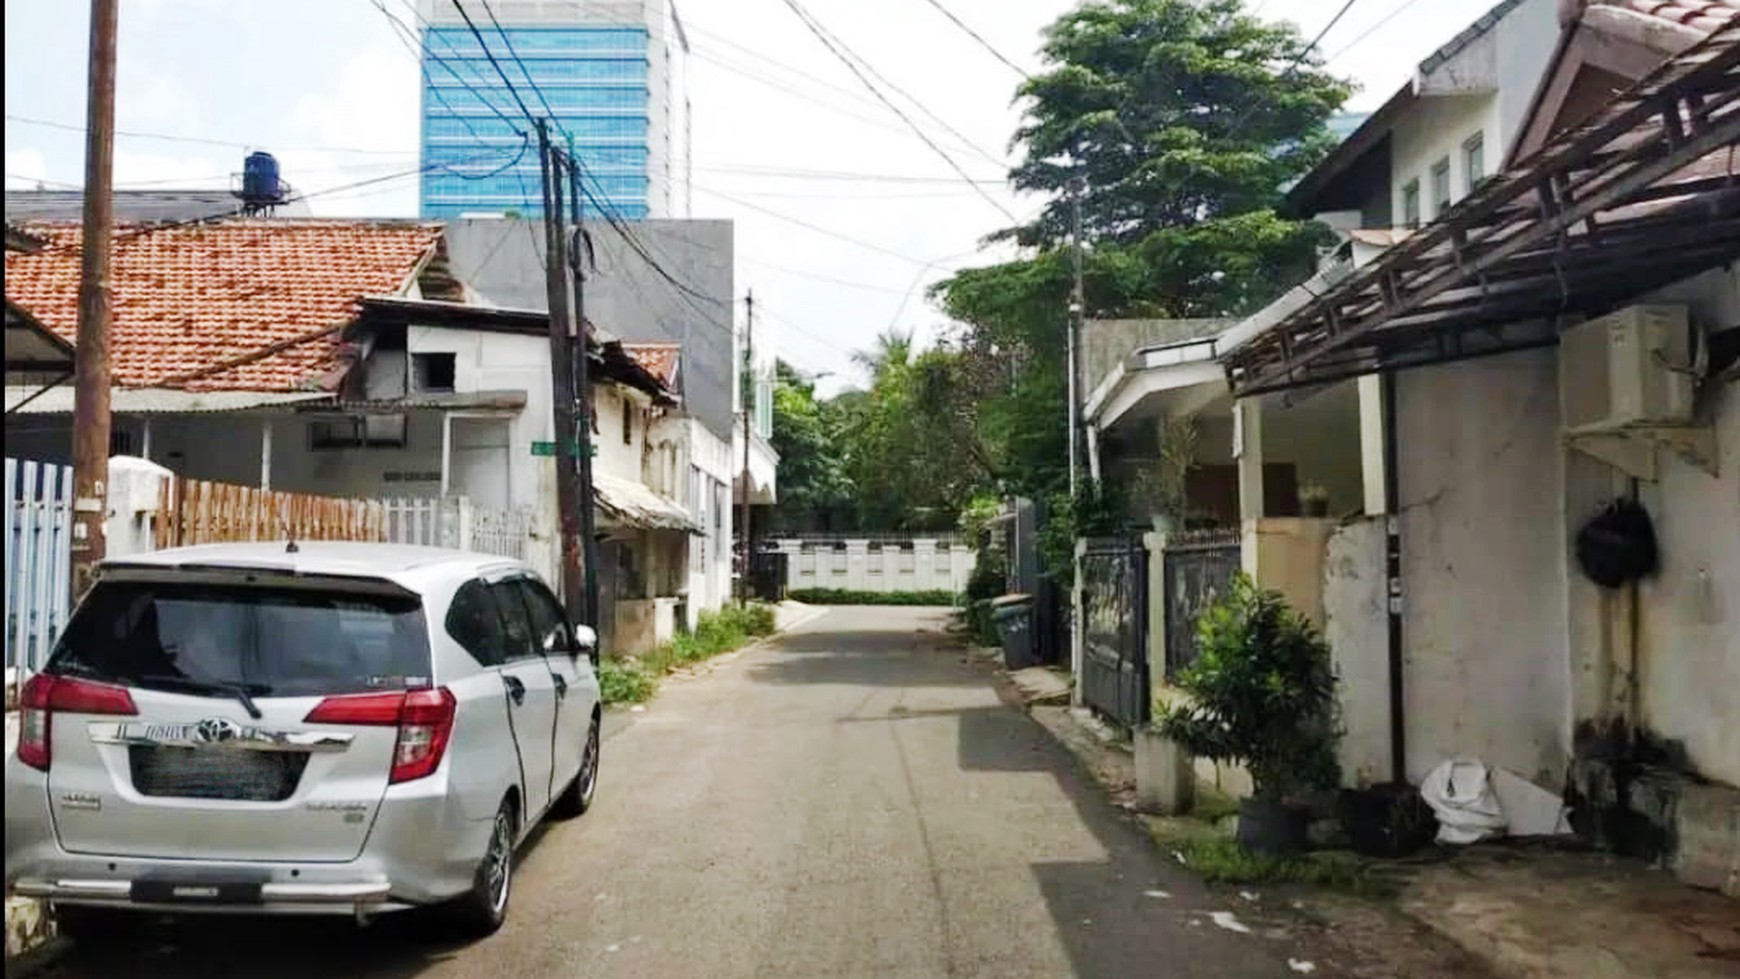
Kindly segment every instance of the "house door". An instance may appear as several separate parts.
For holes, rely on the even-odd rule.
[[[469,498],[476,507],[505,511],[511,504],[509,472],[510,456],[510,423],[507,419],[459,417],[451,419],[451,492]]]

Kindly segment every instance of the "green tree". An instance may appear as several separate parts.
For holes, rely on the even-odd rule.
[[[931,288],[931,297],[961,327],[954,343],[967,361],[963,374],[1002,379],[973,389],[969,414],[1004,489],[1044,498],[1067,483],[1066,343],[1073,272],[1068,242],[1071,211],[1066,192],[1071,178],[1081,179],[1085,315],[1092,317],[1226,317],[1252,311],[1310,272],[1324,228],[1281,218],[1275,211],[1285,186],[1308,171],[1334,143],[1324,124],[1350,92],[1348,84],[1327,74],[1292,25],[1262,21],[1247,14],[1239,0],[1090,0],[1049,27],[1042,51],[1049,66],[1018,89],[1027,111],[1013,142],[1022,158],[1010,175],[1016,188],[1048,194],[1052,200],[1033,223],[992,234],[1035,249],[1016,261],[962,271]]]
[[[774,394],[772,445],[779,455],[779,502],[775,510],[775,521],[781,530],[829,529],[836,521],[855,521],[856,505],[851,479],[846,473],[840,439],[839,411],[833,404],[815,399],[814,385],[785,362],[777,361]]]

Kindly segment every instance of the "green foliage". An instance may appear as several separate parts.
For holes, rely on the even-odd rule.
[[[601,691],[601,699],[606,704],[641,703],[651,698],[656,689],[656,679],[640,661],[630,658],[623,659],[605,658],[600,661],[598,677]]]
[[[830,402],[816,400],[813,384],[805,381],[786,362],[777,362],[774,395],[772,445],[778,453],[779,504],[774,511],[777,529],[807,529],[812,526],[826,526],[836,515],[850,512],[854,506],[854,486],[846,471],[840,446],[842,422],[840,411]]]
[[[835,589],[817,588],[792,591],[787,594],[792,600],[808,604],[823,605],[925,606],[940,607],[954,607],[960,604],[959,597],[956,593],[944,590],[893,592],[876,592]]]
[[[1378,896],[1392,889],[1370,873],[1366,862],[1349,853],[1317,852],[1285,857],[1274,857],[1252,853],[1230,839],[1198,840],[1181,843],[1175,849],[1185,864],[1195,875],[1209,882],[1236,884],[1302,884],[1366,896]]]
[[[701,612],[694,632],[679,634],[671,641],[641,658],[605,659],[601,661],[599,677],[605,703],[639,703],[648,700],[656,690],[657,679],[670,671],[740,648],[752,638],[769,635],[776,631],[774,609],[766,604],[753,603],[746,606],[728,605],[715,612]]]
[[[1079,481],[1077,496],[1073,501],[1066,492],[1057,494],[1051,499],[1048,517],[1038,531],[1038,551],[1045,573],[1066,590],[1074,585],[1074,569],[1076,539],[1117,535],[1127,527],[1127,508],[1119,489],[1111,483],[1096,484],[1083,473]]]
[[[1157,725],[1165,735],[1198,757],[1247,765],[1258,797],[1280,798],[1304,789],[1335,786],[1339,772],[1334,750],[1339,737],[1334,675],[1329,648],[1313,627],[1276,592],[1260,590],[1241,574],[1227,595],[1204,611],[1198,622],[1198,657],[1175,681],[1189,697],[1160,711]]]
[[[1348,83],[1320,71],[1321,60],[1290,22],[1265,22],[1246,13],[1242,0],[1094,0],[1066,13],[1046,31],[1042,52],[1050,67],[1019,87],[1028,112],[1014,140],[1026,149],[1025,159],[1011,174],[1016,188],[1054,195],[1054,203],[1017,237],[1028,243],[1053,244],[1067,239],[1069,208],[1062,196],[1068,180],[1079,173],[1087,185],[1081,203],[1084,231],[1092,241],[1136,244],[1160,229],[1186,229],[1272,208],[1282,187],[1306,173],[1334,145],[1324,123],[1352,92]]]

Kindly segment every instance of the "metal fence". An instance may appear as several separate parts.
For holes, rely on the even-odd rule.
[[[6,666],[28,672],[41,665],[66,620],[70,603],[70,544],[72,501],[72,471],[70,467],[9,459],[5,459],[5,494],[7,525],[4,554],[7,578],[5,596],[7,616],[5,646]]]
[[[1089,540],[1080,561],[1083,616],[1082,631],[1083,647],[1081,685],[1083,702],[1130,729],[1146,723],[1151,712],[1147,649],[1148,623],[1147,553],[1140,537]]]
[[[1238,532],[1207,534],[1168,541],[1163,552],[1163,588],[1165,607],[1165,666],[1167,679],[1171,679],[1195,660],[1198,651],[1197,623],[1202,611],[1224,595],[1241,569],[1241,548]]]

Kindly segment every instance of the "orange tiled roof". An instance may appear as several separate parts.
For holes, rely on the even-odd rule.
[[[1740,0],[1595,0],[1596,5],[1613,7],[1631,11],[1674,23],[1709,34],[1719,30],[1740,15]]]
[[[114,382],[123,387],[179,387],[191,390],[283,391],[328,388],[335,384],[343,343],[335,329],[355,320],[361,295],[399,294],[442,236],[441,226],[433,224],[238,219],[198,225],[118,228],[113,256],[111,359]],[[47,243],[34,254],[7,252],[5,259],[5,295],[70,343],[76,335],[82,232],[75,223],[29,223],[23,228]],[[284,348],[254,360],[248,357],[280,343]]]
[[[668,389],[675,389],[676,374],[681,350],[680,343],[667,341],[650,342],[624,341],[623,348],[634,360],[655,377]]]

